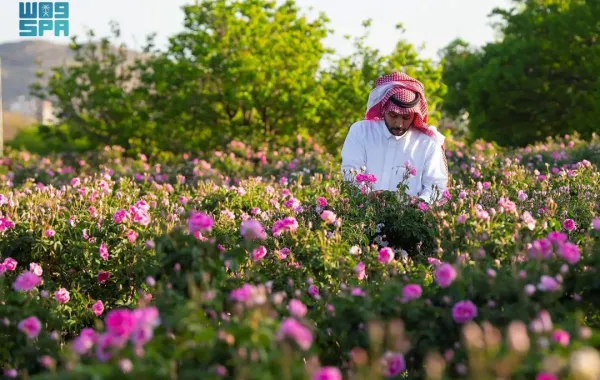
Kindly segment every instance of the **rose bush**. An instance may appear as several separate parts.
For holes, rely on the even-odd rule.
[[[542,376],[589,378],[600,371],[597,334],[600,255],[600,171],[582,156],[585,148],[592,156],[600,144],[569,136],[517,151],[505,151],[480,141],[470,145],[450,140],[447,151],[452,188],[431,205],[404,196],[402,189],[371,198],[369,173],[355,173],[350,182],[342,180],[336,161],[310,142],[298,139],[296,146],[275,151],[256,151],[235,140],[226,152],[176,157],[165,155],[150,163],[145,156],[130,157],[116,146],[94,155],[39,157],[23,152],[12,152],[3,160],[0,193],[0,311],[1,363],[5,376],[62,377],[203,378],[311,378],[315,379],[401,377],[416,378]]]

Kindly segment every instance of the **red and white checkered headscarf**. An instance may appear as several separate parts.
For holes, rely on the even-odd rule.
[[[372,90],[369,96],[365,120],[380,120],[384,119],[384,113],[391,111],[402,115],[415,114],[413,126],[418,130],[438,140],[441,134],[435,130],[428,127],[426,123],[428,118],[428,108],[425,94],[424,85],[419,81],[402,72],[395,72],[378,78],[375,84],[375,89]],[[414,102],[419,95],[419,100],[414,106],[406,108],[397,105],[390,99],[392,96],[397,100],[403,103]]]

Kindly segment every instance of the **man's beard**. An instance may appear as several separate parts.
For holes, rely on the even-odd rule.
[[[402,136],[410,127],[410,126],[405,128],[401,127],[390,127],[385,119],[384,120],[385,124],[391,134],[395,136]]]

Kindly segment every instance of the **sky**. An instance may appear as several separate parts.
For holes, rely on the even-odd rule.
[[[310,19],[316,17],[321,10],[330,18],[329,28],[334,30],[334,34],[325,40],[325,44],[345,56],[353,51],[352,42],[344,39],[344,35],[358,36],[362,34],[362,20],[373,19],[368,44],[385,54],[391,52],[396,42],[401,38],[419,47],[425,44],[420,55],[437,60],[439,50],[459,36],[477,47],[496,39],[488,14],[496,7],[507,8],[511,0],[296,0],[297,4]],[[81,36],[80,40],[86,40],[85,31],[92,28],[98,37],[110,36],[110,21],[117,21],[122,31],[120,42],[124,42],[129,48],[141,49],[145,44],[147,34],[157,33],[155,41],[160,49],[166,47],[168,37],[184,29],[182,5],[191,4],[195,0],[70,0],[70,33]],[[0,43],[27,40],[33,37],[19,37],[19,0],[0,0]],[[49,32],[40,39],[62,43],[69,43],[69,37],[53,37]],[[401,22],[406,30],[403,35],[394,27]]]

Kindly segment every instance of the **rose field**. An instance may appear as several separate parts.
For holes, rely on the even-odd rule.
[[[284,149],[255,151],[235,140],[223,151],[131,157],[120,147],[107,147],[100,152],[42,157],[22,151],[9,151],[0,164],[0,362],[4,377],[30,379],[101,379],[105,378],[166,379],[376,379],[380,378],[563,379],[600,379],[600,168],[600,137],[587,141],[569,135],[515,150],[507,150],[482,141],[468,144],[449,138],[445,147],[452,186],[432,205],[408,198],[402,190],[375,198],[369,195],[373,176],[368,173],[340,173],[339,161],[310,140],[299,138]]]

